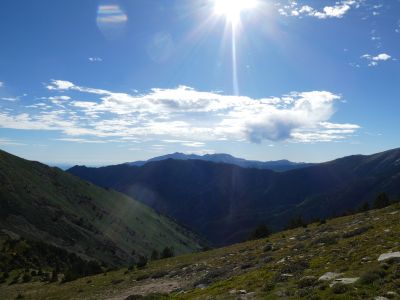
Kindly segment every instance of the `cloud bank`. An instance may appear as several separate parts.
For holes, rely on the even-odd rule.
[[[223,95],[217,92],[204,92],[185,86],[169,89],[155,88],[146,93],[130,94],[80,86],[68,81],[54,80],[45,86],[51,95],[43,98],[33,105],[16,107],[11,111],[0,112],[0,127],[27,130],[50,130],[63,132],[62,140],[80,142],[88,137],[95,138],[97,143],[103,139],[111,139],[123,141],[138,141],[151,138],[169,141],[180,141],[190,147],[203,147],[207,141],[239,141],[259,143],[265,140],[271,141],[310,142],[342,140],[352,135],[360,127],[355,124],[332,123],[331,119],[335,112],[335,103],[340,102],[341,96],[327,91],[293,92],[283,96],[257,99],[244,96]],[[82,100],[88,97],[92,100]]]
[[[326,6],[319,10],[312,7],[308,5],[300,5],[295,1],[289,1],[289,3],[280,7],[278,11],[281,15],[288,16],[301,17],[305,16],[314,17],[318,19],[338,18],[342,18],[353,8],[357,8],[360,6],[361,0],[344,0],[335,3],[335,5],[331,6]]]

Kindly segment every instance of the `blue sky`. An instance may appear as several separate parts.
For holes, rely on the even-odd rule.
[[[109,164],[144,159],[172,152],[201,153],[223,152],[250,159],[273,160],[285,158],[297,161],[317,162],[357,153],[369,154],[399,146],[400,84],[400,1],[364,0],[317,1],[257,0],[231,0],[227,6],[227,0],[114,0],[106,1],[2,0],[0,14],[0,148],[25,158],[50,163]]]

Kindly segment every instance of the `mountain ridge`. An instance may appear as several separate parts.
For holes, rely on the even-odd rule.
[[[350,156],[304,168],[282,172],[238,167],[234,165],[195,160],[167,160],[150,162],[140,167],[125,165],[121,165],[98,168],[75,167],[67,171],[73,174],[102,186],[112,188],[137,198],[162,213],[172,217],[192,230],[207,238],[216,245],[224,245],[244,240],[257,225],[265,223],[273,230],[281,230],[293,218],[300,216],[308,220],[337,216],[351,210],[357,210],[364,202],[371,202],[381,192],[386,192],[393,197],[400,197],[400,148],[368,156],[360,155]]]
[[[222,153],[200,155],[194,154],[188,154],[177,152],[173,153],[156,157],[143,161],[129,162],[125,163],[131,166],[142,166],[147,163],[156,161],[160,161],[168,159],[183,160],[199,160],[208,161],[216,163],[226,163],[236,165],[245,168],[268,169],[276,171],[285,171],[294,169],[301,168],[314,165],[310,163],[298,162],[292,162],[285,159],[273,161],[266,161],[248,160],[241,158],[234,157],[233,155]]]
[[[154,249],[161,251],[163,247],[174,247],[176,253],[187,253],[201,249],[199,242],[193,234],[141,203],[118,192],[102,188],[80,179],[57,168],[52,168],[38,162],[28,161],[0,150],[0,229],[12,232],[26,239],[42,241],[58,247],[63,248],[88,260],[94,259],[112,265],[119,265],[128,263],[138,254],[149,254]]]

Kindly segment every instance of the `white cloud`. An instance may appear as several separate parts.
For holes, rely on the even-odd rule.
[[[385,53],[382,53],[375,56],[373,56],[369,54],[365,54],[361,56],[361,58],[365,59],[370,63],[367,65],[372,66],[376,66],[382,61],[387,61],[392,59],[393,58],[389,55]]]
[[[126,141],[136,141],[146,139],[157,139],[167,143],[179,143],[183,146],[201,148],[208,141],[222,141],[226,140],[260,142],[264,140],[277,141],[285,140],[302,142],[335,140],[347,138],[360,127],[354,124],[337,124],[330,121],[335,111],[335,103],[342,99],[339,95],[326,91],[294,92],[278,97],[255,99],[244,96],[223,95],[219,92],[202,92],[183,85],[173,89],[152,89],[147,93],[139,94],[118,93],[100,89],[79,86],[68,81],[54,80],[46,87],[53,92],[60,92],[64,94],[45,98],[47,102],[20,108],[15,111],[0,112],[0,127],[17,129],[52,130],[61,131],[69,141],[82,142],[81,138],[96,137],[101,140],[112,137]],[[90,95],[91,101],[76,100],[70,95],[66,95],[70,90]]]
[[[205,143],[201,142],[185,142],[187,143],[182,143],[182,145],[188,147],[192,147],[197,148],[206,146],[205,145]]]
[[[339,2],[332,6],[326,6],[319,10],[312,7],[308,5],[299,5],[299,3],[295,1],[291,1],[286,5],[284,5],[278,9],[278,10],[281,15],[288,16],[300,17],[307,16],[314,17],[319,19],[338,18],[342,18],[353,8],[358,8],[363,0],[343,0]]]
[[[18,101],[19,99],[19,97],[2,97],[1,100],[15,102],[13,101]]]
[[[4,82],[0,81],[0,88],[4,86]]]
[[[74,85],[74,84],[68,81],[58,80],[52,80],[50,84],[48,86],[47,84],[47,89],[50,90],[67,90],[75,86]]]
[[[98,57],[90,57],[87,59],[91,62],[101,62],[104,60],[102,58]]]
[[[26,144],[18,142],[17,142],[13,140],[8,139],[0,138],[0,145],[5,146],[25,146]]]
[[[60,141],[68,142],[85,143],[92,143],[97,144],[102,143],[106,143],[106,141],[100,140],[90,140],[78,138],[60,138],[55,140]]]

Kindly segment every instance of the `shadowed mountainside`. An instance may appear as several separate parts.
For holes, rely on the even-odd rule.
[[[283,172],[238,167],[234,165],[195,160],[174,160],[170,159],[148,163],[140,167],[132,166],[125,164],[99,168],[73,167],[68,172],[99,185],[112,188],[132,196],[161,212],[170,216],[208,239],[216,245],[224,245],[245,239],[256,226],[266,223],[273,230],[282,229],[290,219],[301,215],[306,220],[336,216],[351,210],[357,209],[366,201],[370,202],[381,192],[386,192],[392,197],[400,196],[400,148],[368,156],[354,155],[300,169]]]
[[[139,202],[120,193],[102,188],[80,179],[56,168],[51,168],[40,163],[24,160],[0,150],[0,230],[4,233],[19,236],[29,240],[44,242],[64,249],[74,253],[87,260],[97,260],[105,262],[110,265],[118,265],[127,264],[134,258],[134,254],[144,254],[149,255],[153,249],[160,251],[166,246],[173,247],[176,253],[188,253],[201,249],[198,240],[193,234],[174,223],[169,219],[158,214],[154,210]]]

